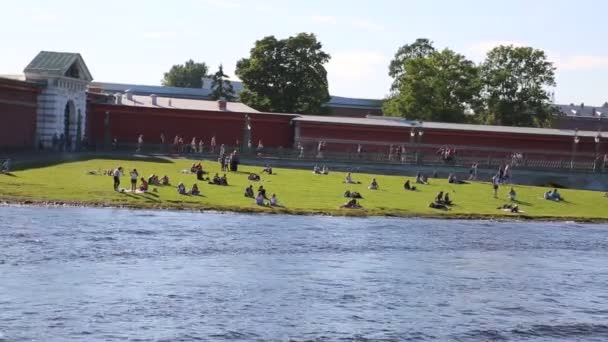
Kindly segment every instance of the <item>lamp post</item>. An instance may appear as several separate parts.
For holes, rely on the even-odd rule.
[[[571,164],[571,169],[575,168],[574,167],[574,162],[578,144],[580,141],[580,139],[578,135],[578,129],[576,129],[574,134],[573,141],[572,151]]]
[[[414,128],[412,126],[410,133],[410,147],[413,147],[415,144],[415,139],[416,133]]]
[[[424,133],[422,129],[421,128],[418,132],[418,144],[416,152],[416,159],[417,163],[420,163],[421,161],[420,154],[421,156],[420,149]]]
[[[594,167],[594,171],[596,172],[601,171],[602,167],[601,166],[601,162],[599,158],[599,150],[601,139],[601,134],[602,133],[598,132],[594,139],[595,143],[595,150]]]

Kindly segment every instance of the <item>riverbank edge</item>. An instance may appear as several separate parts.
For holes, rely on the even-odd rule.
[[[323,216],[357,218],[384,217],[391,218],[413,218],[447,220],[477,220],[510,221],[557,222],[569,222],[591,224],[608,223],[608,218],[588,217],[542,216],[531,216],[523,214],[482,214],[460,213],[456,214],[447,212],[439,213],[419,213],[403,211],[369,211],[365,209],[306,210],[283,208],[267,208],[216,206],[168,205],[145,205],[117,204],[94,201],[70,201],[22,199],[14,199],[0,198],[0,206],[62,207],[105,208],[141,210],[186,211],[203,213],[208,212],[251,214],[286,215],[303,216]]]

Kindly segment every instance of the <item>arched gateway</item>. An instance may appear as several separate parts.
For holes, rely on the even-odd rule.
[[[27,80],[44,84],[44,89],[38,97],[38,103],[36,129],[36,137],[38,144],[49,147],[55,134],[59,136],[63,135],[65,139],[65,146],[71,149],[75,148],[85,130],[86,120],[86,92],[87,86],[93,78],[79,53],[69,53],[42,51],[35,57],[25,69],[24,73]]]

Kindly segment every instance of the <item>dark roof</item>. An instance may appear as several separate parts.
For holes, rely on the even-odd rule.
[[[565,136],[574,136],[575,130],[554,129],[550,128],[518,127],[490,125],[461,124],[455,123],[429,122],[421,122],[392,117],[376,116],[368,116],[364,118],[337,117],[302,115],[292,120],[299,122],[303,122],[324,124],[345,125],[376,126],[380,126],[396,128],[415,128],[443,130],[473,131],[491,133],[523,134],[542,135]],[[579,136],[588,137],[594,137],[599,133],[596,131],[582,131],[577,131]],[[605,131],[601,135],[606,136]]]
[[[594,118],[603,117],[608,117],[608,107],[603,107],[579,105],[575,105],[571,104],[572,105],[556,105],[560,112],[564,115],[571,117],[596,117]]]
[[[207,99],[211,96],[211,91],[207,89],[197,88],[168,87],[164,86],[128,84],[103,82],[93,82],[89,84],[89,88],[100,88],[103,92],[112,94],[117,93],[123,93],[129,90],[132,94],[141,95],[148,95],[155,94],[159,96],[164,96],[168,97],[192,99]]]
[[[80,78],[89,81],[93,79],[84,61],[79,53],[54,52],[50,51],[41,51],[26,67],[23,72],[26,74],[37,74],[55,76],[65,76],[69,69],[77,62],[81,72]]]
[[[352,98],[336,96],[332,96],[328,104],[329,107],[340,107],[353,108],[376,109],[381,109],[383,100],[377,99],[368,99]]]

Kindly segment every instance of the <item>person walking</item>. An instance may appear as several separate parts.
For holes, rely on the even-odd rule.
[[[492,179],[492,183],[494,192],[494,198],[498,198],[498,191],[501,180],[500,174],[496,174]]]
[[[120,182],[120,178],[122,175],[123,168],[119,166],[118,168],[113,171],[114,189],[116,191],[120,190],[119,189]]]

